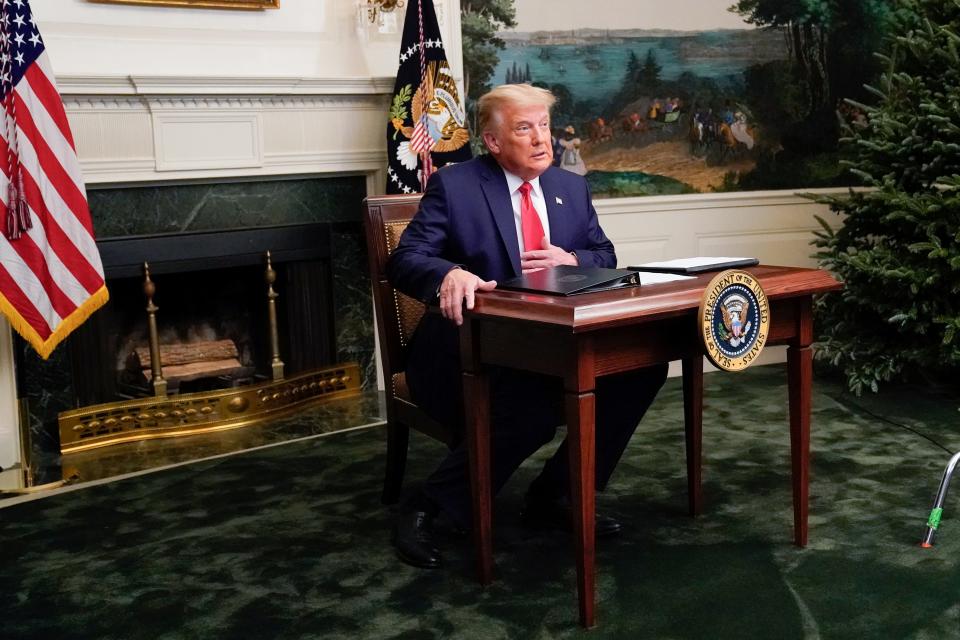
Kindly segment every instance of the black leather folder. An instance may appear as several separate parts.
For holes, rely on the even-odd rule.
[[[570,266],[563,265],[556,267],[534,271],[506,281],[498,283],[497,288],[504,289],[565,296],[582,294],[626,287],[640,287],[639,275],[636,270]]]

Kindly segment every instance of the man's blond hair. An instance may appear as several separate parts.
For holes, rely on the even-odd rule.
[[[526,84],[505,84],[496,87],[479,98],[478,103],[478,120],[479,132],[483,135],[490,127],[499,125],[502,109],[507,105],[518,107],[543,106],[549,111],[556,102],[556,98],[549,90]]]

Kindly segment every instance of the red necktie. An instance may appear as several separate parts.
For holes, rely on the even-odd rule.
[[[521,226],[524,246],[522,250],[527,251],[538,250],[542,248],[542,240],[545,235],[540,218],[533,204],[531,196],[532,185],[528,182],[524,182],[519,188],[521,195],[520,209],[521,215]]]

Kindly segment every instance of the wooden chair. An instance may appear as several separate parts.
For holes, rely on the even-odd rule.
[[[387,459],[382,500],[384,504],[395,504],[399,497],[404,475],[410,428],[415,429],[451,446],[455,437],[451,430],[427,416],[411,399],[405,377],[405,350],[409,339],[424,313],[424,304],[393,289],[387,280],[385,271],[388,258],[397,245],[401,235],[417,210],[420,198],[418,194],[369,197],[364,200],[364,223],[385,387],[387,419]]]

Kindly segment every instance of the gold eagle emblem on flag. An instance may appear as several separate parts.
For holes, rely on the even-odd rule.
[[[465,115],[459,104],[458,91],[448,63],[444,61],[430,61],[428,65],[424,80],[414,94],[410,96],[410,85],[405,86],[394,98],[389,115],[394,131],[394,138],[401,134],[407,139],[398,145],[396,157],[407,169],[416,170],[418,153],[426,150],[439,153],[451,152],[461,148],[469,141],[469,133],[465,126]],[[408,112],[411,116],[411,124],[405,124]]]

